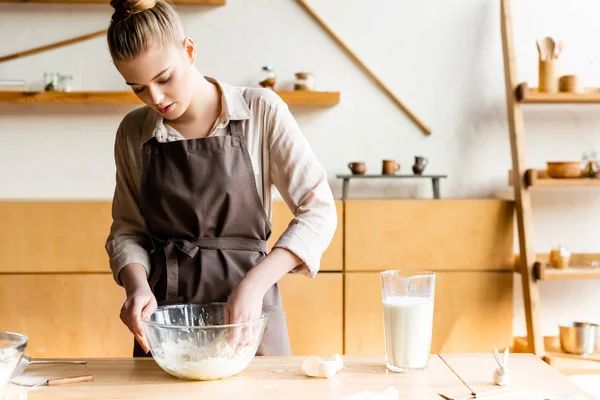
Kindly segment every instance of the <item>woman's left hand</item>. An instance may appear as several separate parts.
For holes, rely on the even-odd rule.
[[[265,291],[260,289],[258,285],[247,277],[242,279],[233,291],[227,301],[225,308],[225,320],[227,324],[232,324],[243,323],[260,319],[262,312],[262,308]]]

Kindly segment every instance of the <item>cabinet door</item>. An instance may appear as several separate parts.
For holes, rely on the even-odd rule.
[[[48,273],[73,272],[110,272],[108,257],[104,247],[111,223],[111,202],[99,201],[0,201],[0,242],[4,251],[0,251],[0,272],[7,273],[41,272]]]
[[[347,201],[345,211],[345,263],[346,271],[364,272],[398,268],[454,271],[501,270],[512,271],[514,266],[514,229],[513,218],[514,202],[494,199],[397,200],[393,199],[377,200],[356,199]]]
[[[512,324],[513,292],[512,273],[504,272],[437,272],[432,345],[432,352],[487,352],[495,347],[500,348],[512,346]],[[378,273],[346,273],[345,304],[345,354],[358,355],[384,355],[383,328],[380,282]]]
[[[342,217],[343,209],[343,203],[336,199],[336,204],[338,223],[336,231],[328,248],[323,254],[321,261],[321,266],[320,270],[325,271],[341,271],[343,268],[343,248],[342,244],[343,238],[343,221]],[[276,241],[286,229],[293,217],[293,215],[286,204],[283,200],[276,200],[273,202],[272,225],[272,234],[267,243],[270,250]]]
[[[336,353],[342,354],[343,348],[343,293],[342,289],[343,281],[341,273],[319,273],[315,279],[310,279],[305,276],[293,274],[288,275],[280,282],[280,287],[283,303],[286,313],[288,327],[293,355],[330,355]]]
[[[111,274],[2,274],[0,280],[0,331],[8,330],[26,334],[29,338],[27,353],[33,357],[94,357],[131,356],[134,338],[119,318],[120,309],[125,298],[124,291],[114,282]]]

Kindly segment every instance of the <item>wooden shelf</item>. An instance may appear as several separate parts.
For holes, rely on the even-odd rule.
[[[567,93],[563,92],[555,93],[540,93],[537,88],[529,88],[526,83],[522,83],[517,87],[516,94],[517,102],[528,104],[587,104],[600,104],[600,88],[586,88],[583,93]]]
[[[579,280],[600,279],[600,266],[596,267],[594,263],[600,263],[600,254],[584,253],[573,253],[571,257],[568,268],[564,269],[558,269],[550,266],[548,261],[549,253],[538,253],[536,256],[536,262],[534,265],[534,278],[538,280]],[[519,257],[518,253],[515,257],[514,272],[520,273]]]
[[[588,178],[558,179],[548,177],[546,170],[539,170],[531,169],[526,171],[525,178],[525,182],[527,186],[544,187],[600,187],[600,179]],[[509,185],[513,186],[512,171],[509,171]]]
[[[103,3],[107,4],[110,2],[107,0],[0,0],[0,3],[58,3],[77,4],[75,3],[84,4],[98,4]],[[215,6],[223,6],[226,4],[226,0],[174,0],[175,4],[206,5]]]
[[[140,104],[141,102],[133,92],[125,91],[121,91],[61,92],[57,91],[41,92],[22,92],[0,91],[0,103],[4,103],[59,104]],[[340,96],[340,92],[294,91],[279,91],[275,93],[278,93],[284,101],[290,105],[323,106],[332,106],[339,103]]]
[[[560,347],[560,342],[558,337],[552,337],[548,336],[544,338],[544,346],[546,351],[544,357],[545,361],[565,375],[586,374],[600,374],[600,354],[596,354],[588,356],[583,356],[564,353]],[[524,337],[515,337],[512,352],[517,353],[527,353],[527,339]]]
[[[340,92],[305,91],[300,90],[296,91],[275,91],[287,104],[293,105],[320,106],[332,106],[338,104],[340,100]]]

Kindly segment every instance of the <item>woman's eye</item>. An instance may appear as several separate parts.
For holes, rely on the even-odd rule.
[[[165,84],[169,82],[171,78],[171,76],[168,77],[160,81],[158,81],[158,83],[163,84]]]
[[[134,93],[141,93],[144,89],[144,87],[136,89],[134,89]]]

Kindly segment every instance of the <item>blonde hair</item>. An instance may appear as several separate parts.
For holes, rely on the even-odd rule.
[[[107,35],[108,45],[113,61],[125,61],[133,59],[142,51],[154,45],[163,45],[171,43],[177,43],[184,39],[184,32],[181,20],[173,4],[168,0],[111,0],[110,4],[115,10],[112,16]]]

